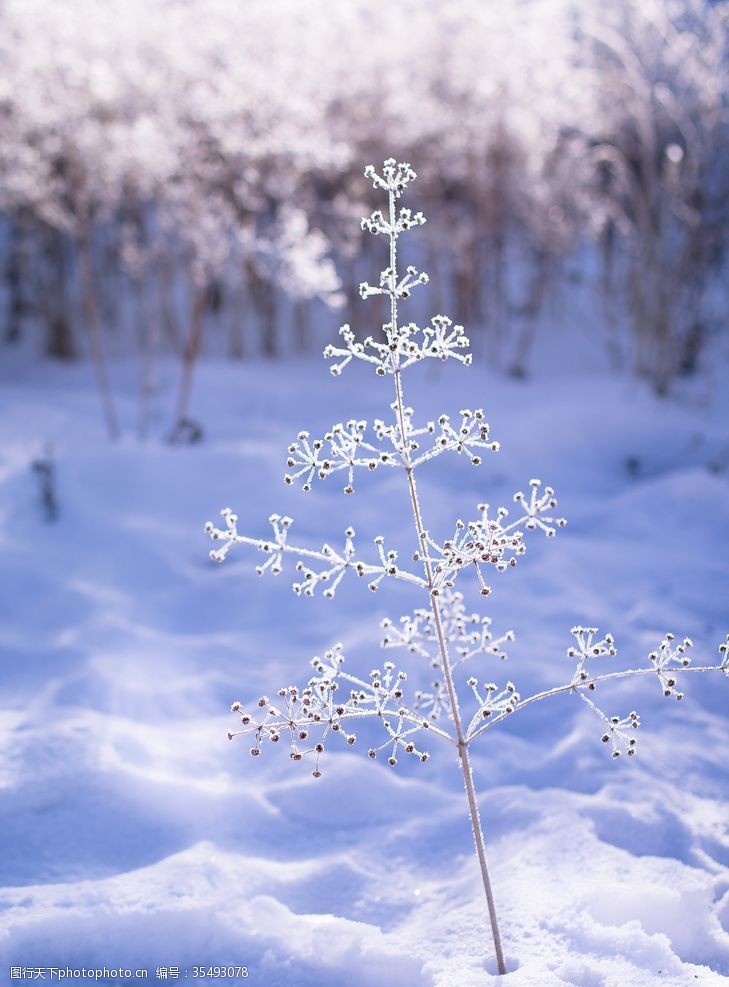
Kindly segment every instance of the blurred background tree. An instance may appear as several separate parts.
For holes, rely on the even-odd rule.
[[[508,5],[465,0],[349,0],[344,5],[315,0],[105,0],[4,0],[0,9],[0,348],[65,359],[87,355],[93,360],[109,434],[119,431],[107,370],[109,358],[140,356],[140,434],[147,430],[147,404],[157,357],[176,354],[181,364],[172,437],[190,437],[188,407],[194,364],[200,353],[231,358],[320,349],[343,316],[358,323],[357,283],[369,265],[369,245],[351,232],[365,205],[359,180],[362,162],[393,156],[413,162],[421,177],[418,204],[443,228],[427,240],[447,250],[421,259],[434,276],[429,304],[452,310],[467,324],[479,352],[513,374],[526,374],[533,344],[566,316],[576,284],[586,292],[596,343],[665,393],[676,375],[697,370],[708,343],[727,328],[723,292],[729,187],[726,84],[728,3],[662,0],[526,0]]]

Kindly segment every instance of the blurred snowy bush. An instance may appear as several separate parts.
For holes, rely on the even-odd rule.
[[[507,5],[461,0],[443,4],[396,0],[356,0],[341,4],[287,0],[107,0],[6,0],[0,11],[0,235],[6,341],[30,339],[33,349],[68,357],[84,350],[87,329],[103,383],[104,350],[174,351],[190,364],[201,349],[236,356],[313,344],[313,317],[325,314],[318,301],[355,308],[359,266],[372,260],[351,221],[365,209],[356,183],[360,162],[393,150],[421,167],[420,203],[435,219],[439,255],[424,248],[438,307],[452,307],[456,318],[486,331],[492,358],[521,373],[549,290],[564,275],[564,260],[586,243],[599,244],[607,300],[622,298],[633,327],[633,341],[619,340],[620,352],[662,389],[676,372],[693,368],[711,328],[710,275],[721,262],[726,218],[725,3],[623,0],[607,5],[591,0],[537,0]],[[115,432],[115,413],[107,398],[107,421]],[[187,414],[182,393],[178,425]]]

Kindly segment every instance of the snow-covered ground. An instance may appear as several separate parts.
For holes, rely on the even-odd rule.
[[[220,983],[315,987],[474,987],[499,982],[515,987],[633,987],[729,984],[729,682],[722,676],[686,676],[683,704],[664,699],[652,677],[605,686],[599,696],[609,713],[641,712],[638,757],[613,760],[600,740],[601,724],[584,704],[569,695],[524,710],[473,748],[475,773],[510,974],[497,981],[459,770],[453,750],[434,741],[427,764],[371,762],[363,742],[325,754],[320,780],[275,748],[251,759],[245,738],[228,743],[229,705],[307,679],[309,657],[342,640],[352,667],[364,673],[381,661],[378,621],[423,604],[417,593],[386,585],[372,595],[359,580],[344,581],[334,601],[299,599],[290,590],[292,572],[257,579],[254,554],[239,547],[222,567],[210,562],[203,523],[226,505],[238,511],[242,532],[265,535],[271,510],[293,515],[300,540],[315,546],[354,525],[364,548],[380,532],[407,557],[415,547],[405,490],[396,471],[363,476],[352,498],[334,476],[307,495],[282,483],[287,445],[301,427],[319,433],[341,418],[385,416],[390,383],[356,371],[333,381],[321,360],[291,364],[205,365],[197,377],[193,413],[206,427],[206,440],[190,448],[134,439],[136,384],[131,367],[114,368],[127,437],[113,445],[104,437],[88,366],[6,372],[0,389],[1,693],[0,818],[0,983],[10,983],[10,967],[117,968],[179,968],[179,980],[193,980],[195,966],[246,965],[250,977],[223,977]],[[697,660],[714,663],[729,625],[729,399],[718,378],[659,402],[633,381],[605,374],[543,373],[527,383],[505,380],[478,366],[417,372],[407,398],[422,417],[482,404],[503,450],[479,468],[447,456],[421,470],[422,507],[431,532],[443,536],[481,500],[504,504],[535,475],[554,485],[569,526],[552,541],[534,537],[518,569],[495,577],[487,606],[496,631],[517,630],[507,665],[482,657],[479,678],[513,679],[523,695],[568,680],[574,665],[565,656],[573,624],[594,624],[617,637],[616,668],[642,663],[668,629],[694,638]],[[54,523],[44,521],[31,461],[53,443],[60,514]],[[162,437],[170,421],[172,366],[163,375],[153,432]],[[429,671],[414,660],[410,679],[427,684]],[[484,603],[471,584],[468,608]]]

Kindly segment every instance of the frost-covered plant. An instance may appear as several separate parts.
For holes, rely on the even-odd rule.
[[[537,530],[551,537],[567,522],[554,514],[557,504],[553,489],[532,478],[528,494],[515,493],[518,516],[511,519],[509,509],[479,503],[472,520],[455,520],[453,534],[439,542],[431,535],[422,513],[415,476],[417,468],[448,452],[466,456],[477,467],[485,454],[499,451],[481,410],[463,409],[456,420],[445,414],[420,426],[405,399],[402,376],[407,368],[429,358],[471,364],[464,328],[438,314],[425,329],[399,321],[399,303],[429,279],[413,267],[399,272],[397,252],[400,235],[425,221],[422,214],[397,205],[415,174],[409,164],[386,160],[381,174],[369,165],[364,174],[387,195],[387,212],[377,210],[363,221],[363,228],[389,240],[389,262],[376,285],[361,283],[361,296],[386,295],[390,302],[390,320],[383,326],[382,341],[369,336],[360,342],[347,324],[341,328],[342,345],[328,345],[324,352],[336,377],[355,359],[370,364],[378,376],[391,378],[395,393],[388,420],[339,422],[319,440],[302,431],[289,447],[287,483],[301,482],[307,492],[315,479],[341,473],[345,493],[353,493],[356,470],[388,468],[400,471],[409,493],[416,546],[408,568],[378,534],[374,560],[358,554],[354,529],[347,528],[342,548],[326,543],[316,550],[290,543],[291,517],[272,514],[270,535],[256,538],[238,532],[238,517],[229,509],[223,510],[224,526],[205,525],[217,545],[210,557],[223,562],[233,545],[251,545],[265,557],[256,571],[280,574],[287,555],[295,560],[297,594],[333,596],[348,571],[364,579],[373,592],[386,580],[399,580],[422,589],[426,604],[398,621],[383,620],[382,648],[402,650],[427,661],[436,673],[430,691],[409,691],[407,670],[389,659],[362,677],[347,671],[341,643],[312,660],[313,673],[305,686],[282,687],[273,699],[263,695],[250,706],[232,703],[241,727],[228,733],[231,739],[242,734],[252,737],[251,756],[260,756],[266,744],[283,742],[294,762],[311,757],[314,777],[321,776],[320,760],[328,743],[356,744],[358,721],[375,717],[382,725],[383,741],[367,750],[371,759],[383,753],[392,767],[404,753],[425,762],[431,737],[454,745],[460,758],[476,850],[488,906],[498,970],[506,972],[469,755],[470,744],[501,721],[533,703],[561,693],[571,692],[593,710],[613,757],[635,754],[639,714],[614,715],[601,709],[592,698],[598,683],[631,676],[654,675],[664,696],[682,699],[678,677],[687,672],[729,671],[729,635],[721,647],[718,665],[691,665],[689,638],[678,643],[667,633],[645,667],[609,670],[617,649],[610,633],[601,637],[595,627],[573,627],[575,641],[566,654],[576,662],[571,676],[560,686],[522,698],[513,681],[501,686],[472,674],[461,684],[460,667],[482,655],[505,658],[504,645],[515,638],[512,631],[494,637],[489,618],[469,612],[455,584],[461,572],[475,570],[483,597],[490,593],[486,573],[510,569],[526,550],[525,534]],[[460,694],[463,684],[476,702],[471,719],[462,716]]]

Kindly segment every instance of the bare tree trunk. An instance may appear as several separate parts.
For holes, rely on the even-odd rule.
[[[64,242],[60,234],[47,228],[41,231],[41,248],[38,253],[33,286],[41,314],[47,327],[47,334],[45,342],[45,351],[49,356],[64,360],[75,359],[77,352],[67,300],[68,261]]]
[[[358,320],[358,311],[361,300],[357,286],[358,282],[356,268],[356,257],[350,257],[345,261],[346,265],[345,293],[346,295],[346,313],[345,322],[351,325],[356,325]]]
[[[246,307],[245,279],[237,278],[232,300],[229,333],[229,341],[228,350],[230,359],[242,360],[245,355],[244,318]]]
[[[97,252],[98,261],[96,282],[98,286],[99,310],[101,314],[101,320],[107,332],[118,330],[120,314],[119,307],[120,294],[119,281],[120,261],[117,229],[107,227],[102,230],[101,244]]]
[[[456,259],[455,281],[456,291],[456,309],[458,321],[472,331],[474,320],[476,316],[476,289],[478,277],[478,265],[474,257],[475,249],[472,243],[462,257]]]
[[[183,356],[183,363],[174,425],[169,441],[180,442],[190,430],[190,420],[188,415],[194,368],[199,354],[202,340],[204,324],[204,313],[208,298],[208,285],[196,289],[193,297],[191,310],[189,335]]]
[[[502,349],[504,340],[506,311],[506,235],[503,230],[497,230],[493,237],[492,318],[492,358],[496,366],[500,366]]]
[[[252,265],[248,265],[248,280],[252,297],[261,321],[261,346],[264,356],[274,359],[279,355],[279,349],[276,328],[276,305],[275,290],[270,281],[259,274]]]
[[[535,260],[535,269],[530,288],[529,295],[522,311],[525,320],[517,337],[513,360],[508,372],[515,377],[525,377],[528,355],[533,344],[536,333],[538,317],[542,309],[550,275],[550,258],[544,250],[537,250]]]
[[[429,242],[426,248],[426,271],[430,278],[429,289],[431,302],[430,306],[435,312],[439,312],[443,311],[445,307],[443,301],[443,282],[441,256],[435,248],[436,237],[433,237],[433,243]]]
[[[11,221],[9,230],[7,258],[5,266],[5,280],[7,287],[7,319],[5,335],[6,342],[15,343],[20,340],[22,329],[22,320],[25,310],[23,289],[25,264],[24,259],[23,230],[19,222]]]
[[[158,260],[157,269],[158,304],[160,315],[160,322],[166,333],[174,352],[178,353],[182,350],[181,335],[174,306],[174,290],[173,279],[168,260],[163,257]]]
[[[295,347],[297,352],[301,354],[309,352],[311,344],[311,302],[307,299],[299,299],[293,302],[293,324]]]
[[[149,433],[149,423],[151,415],[151,401],[154,390],[154,360],[158,343],[158,327],[150,308],[146,279],[141,274],[135,278],[137,289],[138,304],[141,318],[141,356],[139,402],[138,437],[145,441]]]
[[[84,228],[78,240],[84,314],[91,345],[92,359],[94,364],[97,386],[110,439],[116,439],[121,435],[108,377],[106,356],[99,316],[94,277],[90,230]]]

